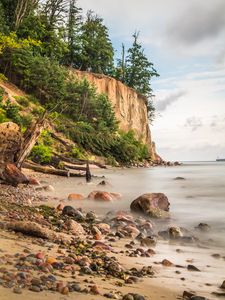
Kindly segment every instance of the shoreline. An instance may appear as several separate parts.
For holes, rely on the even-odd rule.
[[[125,245],[135,239],[131,238],[122,241],[118,240],[111,242],[114,251],[110,255],[114,255],[125,268],[140,267],[148,264],[152,266],[155,272],[154,278],[145,278],[137,284],[126,284],[121,287],[116,287],[121,293],[118,299],[122,299],[122,294],[141,291],[139,292],[147,299],[182,299],[182,294],[184,290],[190,291],[194,291],[199,295],[212,299],[218,298],[210,293],[214,292],[222,292],[219,288],[219,279],[222,279],[223,274],[218,272],[220,265],[224,263],[225,254],[219,248],[220,258],[211,257],[215,250],[209,249],[203,249],[190,246],[177,244],[169,246],[168,241],[159,241],[154,249],[156,254],[147,258],[138,257],[138,261],[136,257],[128,257],[130,256],[118,253],[125,249]],[[11,247],[9,252],[9,245],[12,243],[13,239],[17,239],[18,234],[1,230],[0,242],[0,249],[12,255],[28,245],[32,252],[36,250],[36,245],[30,245],[32,238],[19,234],[18,240],[21,245],[17,247]],[[21,298],[28,295],[30,300],[38,298],[45,299],[62,299],[62,295],[58,293],[46,292],[36,293],[24,290],[21,296],[13,293],[7,289],[3,289],[0,284],[1,300],[6,300],[9,295],[12,300]],[[108,281],[102,281],[102,278],[90,277],[98,286],[102,295],[109,289],[115,290],[115,283],[107,285]],[[107,299],[100,295],[69,293],[71,299],[77,297],[80,299]],[[201,272],[193,273],[186,270],[187,259],[192,263],[201,268]],[[161,261],[167,259],[175,265],[169,267],[162,266]],[[217,271],[217,275],[212,281],[212,276],[206,276],[208,271],[215,275]],[[201,261],[206,259],[210,267],[204,266]],[[35,205],[46,204],[46,202],[35,202]],[[179,256],[175,255],[177,249],[181,249]],[[48,180],[49,176],[43,175],[40,177]],[[108,240],[103,237],[103,242],[108,244]],[[80,204],[82,207],[82,202],[75,202],[76,205]],[[137,242],[134,249],[140,246]],[[48,250],[45,246],[43,249],[48,252]],[[81,282],[85,278],[81,276]],[[4,238],[5,240],[5,250],[4,247]],[[131,251],[128,247],[127,251]],[[38,246],[39,250],[42,247]],[[179,265],[183,267],[176,267]],[[64,204],[67,205],[66,201]],[[29,205],[32,206],[31,202]]]

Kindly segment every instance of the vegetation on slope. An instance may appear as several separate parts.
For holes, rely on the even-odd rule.
[[[127,55],[123,54],[123,60],[114,65],[114,50],[102,18],[89,11],[84,19],[81,9],[77,7],[75,0],[60,0],[56,1],[50,0],[41,1],[35,0],[14,0],[10,1],[0,0],[0,65],[1,79],[7,78],[22,89],[29,95],[29,99],[18,99],[18,105],[0,97],[0,122],[12,120],[25,128],[31,123],[32,117],[37,116],[46,109],[49,113],[49,119],[55,128],[77,144],[77,150],[73,150],[73,155],[82,156],[85,151],[89,151],[97,155],[106,157],[112,162],[116,160],[122,163],[129,163],[149,158],[146,146],[135,139],[133,132],[124,133],[119,131],[112,105],[106,94],[98,94],[95,87],[86,80],[79,80],[70,75],[66,67],[71,66],[78,69],[101,73],[115,77],[145,95],[151,97],[150,79],[158,74],[144,54],[143,48],[138,41],[138,35],[134,34],[134,42]],[[33,150],[33,158],[40,156],[42,162],[46,163],[51,160],[50,145],[46,145],[44,138]],[[154,108],[150,97],[149,106],[150,121],[154,118]],[[25,114],[20,110],[26,110],[32,101],[36,104]]]

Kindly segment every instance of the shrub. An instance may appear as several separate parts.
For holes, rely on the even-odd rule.
[[[47,164],[51,162],[53,156],[51,148],[42,144],[37,144],[39,145],[34,146],[31,152],[30,157],[32,160],[38,163],[45,164]]]
[[[29,107],[30,104],[28,99],[27,98],[22,96],[17,96],[19,97],[15,97],[16,101],[22,106],[25,107]]]
[[[73,147],[70,154],[74,159],[82,159],[82,160],[86,159],[86,157],[84,153],[85,152],[80,149],[81,148]]]

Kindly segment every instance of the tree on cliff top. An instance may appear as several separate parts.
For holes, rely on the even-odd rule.
[[[128,54],[126,58],[125,82],[127,85],[133,88],[143,95],[150,97],[152,96],[152,91],[150,83],[151,78],[155,76],[159,76],[157,72],[153,66],[153,63],[150,62],[144,53],[144,50],[138,40],[139,33],[135,32],[133,36],[134,40],[132,47],[128,49]]]
[[[80,36],[81,44],[80,65],[77,67],[82,70],[86,70],[94,72],[99,73],[109,74],[113,66],[113,60],[114,52],[113,47],[108,34],[108,29],[103,23],[103,19],[96,15],[94,15],[92,11],[88,11],[87,15],[87,19],[81,27],[81,34]]]

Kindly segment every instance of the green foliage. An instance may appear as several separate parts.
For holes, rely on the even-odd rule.
[[[81,148],[73,147],[70,154],[74,159],[80,159],[85,160],[86,158],[85,154],[83,153],[85,152],[80,149]]]
[[[81,44],[81,48],[80,55],[77,62],[76,67],[82,70],[86,70],[98,73],[102,73],[106,74],[110,73],[113,66],[113,60],[114,52],[111,41],[110,41],[107,27],[103,23],[103,19],[92,13],[94,12],[88,11],[86,20],[81,27],[81,32],[80,36]]]
[[[43,164],[47,164],[51,161],[53,156],[51,148],[42,144],[37,144],[39,145],[34,146],[31,152],[30,157],[33,161]]]
[[[47,146],[52,146],[53,144],[53,140],[51,136],[51,133],[47,130],[43,130],[41,133],[41,134],[38,141],[39,143],[44,145]]]
[[[128,54],[126,58],[126,66],[125,83],[129,86],[135,89],[142,94],[147,96],[151,96],[152,92],[152,90],[150,86],[150,81],[153,76],[159,76],[156,70],[154,69],[153,65],[154,64],[149,61],[144,53],[144,50],[141,45],[138,41],[138,33],[134,33],[133,37],[134,41],[132,47],[128,49]]]
[[[28,99],[26,97],[20,96],[15,96],[16,101],[22,106],[26,108],[29,107],[30,104]]]

